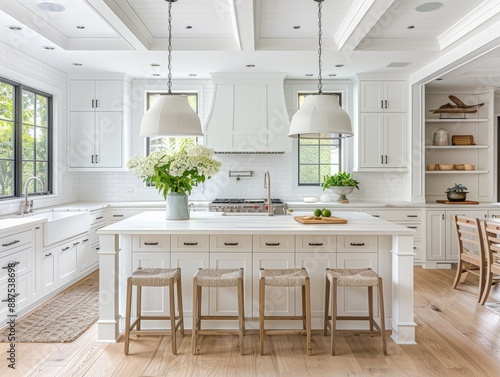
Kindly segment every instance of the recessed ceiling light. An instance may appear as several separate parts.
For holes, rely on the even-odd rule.
[[[192,29],[194,27],[190,25],[188,25],[184,28],[188,29]]]
[[[414,25],[411,25],[407,26],[407,29],[413,29],[416,27]]]
[[[311,77],[314,75],[310,73],[309,74],[305,74],[306,77]]]
[[[328,74],[328,76],[332,77],[337,76],[337,74]]]
[[[344,67],[344,64],[336,64],[335,67],[340,68],[340,67]]]
[[[81,30],[86,28],[84,27],[86,26],[81,25],[77,25],[76,28]]]
[[[82,63],[73,63],[74,66],[82,66]]]
[[[293,29],[299,29],[302,27],[299,25],[295,25],[297,26],[293,26]]]
[[[193,77],[197,76],[197,74],[195,73],[190,73],[192,74],[188,74],[188,76]]]
[[[246,67],[251,68],[255,67],[255,65],[253,64],[247,64]]]
[[[443,7],[444,5],[443,3],[439,2],[430,2],[419,5],[415,9],[416,11],[421,12],[430,12],[435,11]]]
[[[8,26],[9,29],[15,31],[21,31],[22,29],[22,27],[16,26]]]
[[[161,65],[157,63],[151,63],[150,66],[153,67],[158,67]]]
[[[60,4],[60,1],[54,0],[38,0],[38,5],[37,3],[38,8],[44,11],[51,12],[61,12],[65,10],[64,6]]]
[[[152,76],[157,77],[161,75],[158,73],[153,73]]]
[[[42,46],[43,49],[50,50],[54,50],[55,48],[51,46]]]

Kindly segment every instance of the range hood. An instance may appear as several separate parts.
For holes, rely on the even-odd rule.
[[[282,73],[211,73],[214,86],[214,93],[211,109],[205,127],[204,135],[205,145],[213,149],[217,153],[280,153],[291,152],[291,140],[288,136],[290,124],[290,119],[286,108],[283,85],[286,74]]]

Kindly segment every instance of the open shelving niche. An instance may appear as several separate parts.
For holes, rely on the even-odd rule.
[[[467,199],[482,201],[495,201],[495,191],[493,187],[493,177],[495,169],[494,160],[494,129],[493,108],[494,91],[489,89],[478,93],[464,92],[457,93],[456,89],[442,90],[436,91],[430,90],[426,91],[425,120],[425,161],[424,165],[425,179],[425,193],[427,202],[433,202],[437,200],[446,198],[445,190],[456,183],[460,183],[466,186],[469,192]],[[460,114],[442,114],[451,118],[440,119],[440,115],[429,112],[430,109],[437,109],[443,104],[451,102],[448,96],[454,94],[467,104],[475,104],[484,102],[484,106],[480,107],[476,113],[467,113],[465,118],[459,118]],[[441,127],[448,132],[450,144],[453,135],[472,135],[475,145],[459,145],[437,146],[432,145],[434,132]],[[428,164],[471,164],[475,166],[475,170],[449,170],[445,171],[435,170],[425,170]]]

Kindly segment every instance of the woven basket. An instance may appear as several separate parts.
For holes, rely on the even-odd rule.
[[[473,135],[453,135],[452,138],[452,145],[475,145]]]

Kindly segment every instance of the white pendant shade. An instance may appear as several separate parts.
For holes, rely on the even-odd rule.
[[[291,122],[289,137],[314,138],[333,138],[353,136],[353,134],[350,117],[340,106],[338,100],[338,96],[322,94],[324,95],[310,95],[306,96],[303,104],[300,108],[294,115]]]
[[[144,115],[141,124],[139,135],[148,137],[167,136],[203,136],[200,118],[193,110],[189,104],[186,96],[180,95],[168,94],[155,97],[149,109]]]

